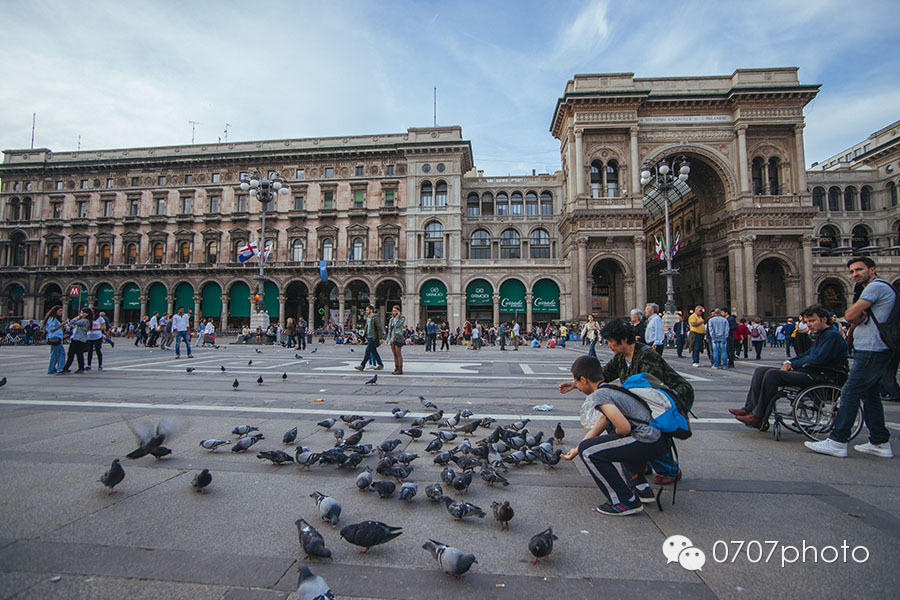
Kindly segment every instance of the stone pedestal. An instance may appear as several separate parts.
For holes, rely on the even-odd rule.
[[[268,313],[263,311],[251,312],[250,319],[250,328],[252,332],[255,332],[257,327],[259,327],[264,331],[267,329],[270,323],[270,319]]]

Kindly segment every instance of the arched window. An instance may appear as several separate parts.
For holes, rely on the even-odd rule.
[[[855,226],[854,226],[851,232],[851,247],[855,250],[870,246],[870,236],[868,228],[865,226],[860,224]]]
[[[353,238],[351,242],[350,255],[349,260],[354,261],[362,261],[363,259],[364,242],[362,237],[357,236]]]
[[[467,217],[478,217],[480,214],[480,201],[477,193],[470,193],[467,198]]]
[[[9,200],[7,206],[7,221],[18,221],[20,217],[20,203],[18,198],[14,198]]]
[[[828,191],[828,210],[832,212],[836,212],[840,210],[840,198],[841,192],[839,188],[833,185]]]
[[[853,211],[857,210],[857,205],[856,201],[857,197],[857,191],[855,187],[851,186],[844,189],[844,207],[845,211]]]
[[[126,247],[126,264],[133,265],[137,263],[137,243],[129,243]]]
[[[599,161],[593,161],[590,166],[590,174],[591,196],[593,198],[599,198],[601,193],[602,183],[603,164]]]
[[[395,243],[393,237],[387,236],[389,237],[384,238],[383,247],[383,260],[389,261],[393,261],[395,258]]]
[[[209,264],[217,264],[219,242],[215,241],[211,241],[206,244],[205,261]]]
[[[110,265],[111,259],[111,249],[110,244],[105,243],[100,246],[100,266],[106,266]]]
[[[890,206],[894,207],[898,205],[898,193],[897,186],[895,182],[892,181],[888,183],[889,196],[890,200]],[[24,217],[27,219],[30,217]]]
[[[510,214],[514,216],[521,216],[523,213],[523,195],[519,192],[513,192],[511,196]]]
[[[860,209],[863,211],[868,211],[872,210],[871,197],[871,188],[868,186],[863,186],[860,191]]]
[[[473,232],[471,236],[470,249],[470,259],[491,259],[491,238],[489,233],[482,229],[480,229]]]
[[[499,192],[496,197],[496,214],[499,216],[505,216],[509,214],[509,202],[508,195],[504,192]]]
[[[821,211],[825,211],[825,189],[821,187],[815,187],[813,190],[812,197],[813,205]]]
[[[494,201],[492,193],[484,193],[482,196],[481,213],[485,216],[494,216]]]
[[[425,207],[432,207],[434,203],[433,202],[433,187],[431,182],[426,181],[421,184],[420,191],[420,206]]]
[[[436,185],[435,192],[435,207],[443,207],[447,206],[447,202],[448,186],[445,181],[438,181]]]
[[[24,266],[26,263],[26,254],[25,235],[21,232],[16,232],[11,237],[11,260],[10,264],[13,266]]]
[[[618,179],[619,169],[618,164],[614,159],[607,162],[606,173],[606,183],[607,197],[618,197]]]
[[[763,180],[763,169],[764,161],[760,156],[753,159],[751,166],[751,174],[753,194],[756,195],[761,195],[764,193]]]
[[[85,265],[85,258],[86,248],[85,244],[75,244],[73,251],[73,265]]]
[[[57,244],[53,244],[48,247],[47,264],[51,266],[55,266],[59,265],[60,250],[60,246]]]
[[[443,229],[441,224],[436,221],[432,221],[425,226],[424,247],[424,258],[429,259],[439,259],[444,257],[444,252]]]
[[[520,237],[518,231],[514,229],[508,229],[501,232],[500,243],[500,259],[517,259],[521,258],[521,252]]]
[[[333,242],[332,238],[328,237],[322,241],[321,252],[321,260],[329,261],[329,262],[333,260]]]
[[[164,260],[164,244],[160,242],[153,243],[152,252],[152,262],[155,264],[162,264]]]
[[[184,241],[179,244],[179,262],[186,264],[191,262],[191,246],[190,242]]]
[[[768,162],[768,184],[769,194],[773,195],[777,195],[781,194],[779,176],[780,160],[776,157],[771,157]]]
[[[22,220],[31,220],[32,216],[32,202],[31,198],[25,197],[22,202]]]
[[[536,192],[528,192],[525,196],[525,212],[527,216],[536,216],[538,213],[538,198]]]
[[[831,249],[836,247],[839,245],[840,235],[837,229],[831,225],[824,225],[820,231],[818,243],[820,247]]]
[[[531,233],[530,240],[530,257],[534,259],[537,258],[550,258],[550,240],[549,235],[545,229],[536,229]]]
[[[292,261],[299,262],[303,261],[304,242],[300,239],[295,239],[292,244]]]
[[[540,215],[553,215],[553,198],[550,192],[545,191],[541,193],[540,200]]]

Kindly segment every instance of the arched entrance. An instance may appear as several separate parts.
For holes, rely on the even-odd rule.
[[[626,315],[624,295],[624,273],[619,263],[611,259],[603,259],[594,264],[592,271],[592,288],[591,313],[600,318],[608,318],[612,316],[622,316]]]
[[[488,323],[493,321],[493,287],[488,281],[479,278],[471,281],[466,288],[466,319],[473,323],[476,319],[483,323]]]
[[[200,316],[203,318],[209,318],[220,319],[222,315],[222,293],[221,286],[215,282],[208,282],[201,287],[201,295]]]
[[[353,280],[345,288],[345,304],[344,327],[350,329],[355,329],[358,324],[364,326],[365,322],[365,308],[370,304],[369,295],[369,288],[367,284],[360,280]]]
[[[62,306],[62,290],[57,284],[51,283],[45,286],[42,292],[42,310],[40,316],[42,317],[54,306]]]
[[[550,321],[558,321],[560,317],[559,287],[553,280],[547,279],[541,279],[534,283],[532,291],[532,319],[534,323],[545,327]]]
[[[96,308],[100,311],[106,312],[106,316],[111,322],[115,308],[114,297],[114,288],[109,283],[101,283],[96,289]]]
[[[842,318],[847,308],[846,289],[844,285],[840,280],[834,279],[826,279],[819,285],[818,292],[818,303],[838,316]]]
[[[133,323],[137,324],[141,317],[140,289],[136,283],[130,282],[125,285],[121,290],[122,304],[122,309],[121,313],[118,317],[120,323]]]
[[[297,324],[301,318],[308,319],[309,308],[308,288],[304,282],[295,280],[289,283],[285,291],[285,319],[292,317]]]
[[[499,302],[499,315],[500,321],[517,321],[522,325],[526,315],[526,306],[525,302],[526,290],[525,285],[520,281],[516,279],[508,279],[501,284],[499,288],[500,301]],[[490,319],[486,323],[491,323]]]
[[[70,319],[78,316],[80,309],[88,306],[87,287],[82,283],[73,283],[68,286],[67,292],[68,296],[68,315]],[[69,292],[75,286],[79,287],[80,291],[80,295],[76,296],[72,296]]]
[[[24,317],[24,303],[25,289],[20,283],[11,283],[5,291],[7,311],[7,315],[0,315],[1,316],[10,316],[20,318]]]
[[[420,289],[420,294],[421,318],[425,321],[430,318],[437,324],[440,325],[447,320],[447,289],[445,284],[441,281],[437,279],[430,279],[424,283]]]
[[[250,305],[250,290],[248,284],[242,281],[237,281],[232,284],[229,290],[228,315],[228,323],[230,327],[235,327],[240,328],[245,325],[249,325],[251,308]]]
[[[181,306],[185,309],[185,314],[192,314],[195,308],[194,303],[194,290],[192,284],[185,282],[181,282],[175,287],[174,304],[173,308],[176,313]]]
[[[787,271],[783,262],[775,258],[767,258],[760,262],[756,269],[757,285],[757,315],[764,319],[772,317],[782,317],[787,315],[786,287],[785,283]]]
[[[395,305],[399,305],[403,310],[402,301],[402,290],[399,284],[392,280],[386,280],[381,282],[376,286],[375,301],[376,314],[378,315],[383,326],[386,322],[386,317],[389,313],[389,309]],[[408,326],[413,326],[413,323],[408,323]]]
[[[148,289],[148,314],[152,316],[155,313],[159,313],[160,316],[168,311],[167,292],[165,285],[159,282],[154,282]]]
[[[333,281],[328,281],[317,284],[314,294],[314,329],[322,328],[332,323],[336,325],[339,320],[339,294],[338,289]]]

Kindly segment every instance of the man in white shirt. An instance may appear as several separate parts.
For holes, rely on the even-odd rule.
[[[661,356],[665,346],[665,333],[662,319],[658,313],[659,309],[658,305],[654,303],[650,303],[645,306],[644,313],[647,317],[647,323],[644,338],[645,343],[656,351]]]
[[[515,321],[512,329],[512,333],[514,346],[514,350],[517,351],[518,350],[518,346],[520,342],[520,327],[519,322]]]
[[[178,314],[172,316],[172,329],[175,333],[176,338],[175,343],[176,359],[180,359],[180,350],[181,340],[183,339],[187,347],[187,358],[193,358],[188,334],[190,325],[190,316],[184,313],[184,307],[178,307]]]
[[[155,346],[159,337],[158,324],[158,312],[154,312],[150,319],[148,323],[149,338],[145,346],[151,347]]]

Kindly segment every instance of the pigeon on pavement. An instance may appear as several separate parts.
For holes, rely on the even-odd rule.
[[[366,553],[371,547],[385,543],[393,539],[402,534],[401,527],[395,527],[389,526],[382,522],[376,521],[365,521],[348,525],[342,528],[340,532],[340,537],[350,543],[364,548],[360,553]]]
[[[423,545],[423,549],[428,550],[437,562],[443,572],[447,574],[458,578],[468,571],[473,563],[478,563],[474,554],[466,554],[459,550],[432,539],[427,542]]]
[[[299,353],[295,353],[295,359],[302,359],[302,357]]]
[[[155,430],[149,425],[143,422],[137,421],[132,423],[128,423],[129,427],[139,443],[139,447],[125,456],[131,459],[136,459],[147,455],[158,449],[163,443],[177,432],[180,428],[180,423],[175,417],[164,417],[157,425]]]
[[[446,495],[443,500],[448,511],[457,521],[473,515],[483,518],[487,515],[481,508],[473,504],[467,502],[455,501]]]
[[[555,439],[559,442],[563,440],[565,436],[565,432],[561,426],[561,423],[557,423],[553,434]]]
[[[355,431],[359,431],[371,423],[376,419],[373,418],[366,419],[356,420],[352,422],[347,426]]]
[[[230,442],[226,440],[212,439],[200,440],[199,446],[212,452],[215,452],[218,447],[220,446],[229,444]]]
[[[238,391],[237,390],[239,386],[239,382],[237,378],[235,378],[232,384],[232,387],[234,391]]]
[[[307,449],[300,447],[298,447],[295,453],[295,460],[298,465],[298,469],[302,469],[304,466],[309,471],[310,466],[319,461],[320,454],[311,452]]]
[[[195,490],[200,493],[205,494],[205,488],[211,483],[212,477],[210,472],[208,469],[204,469],[200,472],[193,478],[192,485]]]
[[[258,427],[247,425],[241,425],[234,427],[231,433],[242,437],[247,435],[253,431],[258,431]]]
[[[254,349],[257,354],[261,354],[263,352],[257,348],[256,348]]]
[[[298,428],[294,427],[286,432],[283,436],[283,443],[287,445],[292,443],[296,440],[298,432]]]
[[[438,409],[437,405],[420,395],[419,398],[420,401],[425,408],[436,410]]]
[[[435,483],[430,485],[426,487],[425,494],[427,498],[433,502],[440,502],[444,499],[443,489],[440,484]]]
[[[315,425],[322,427],[326,429],[330,429],[335,423],[337,421],[333,418],[327,418],[320,421]]]
[[[365,385],[375,385],[377,382],[378,375],[377,373],[373,375],[373,377],[365,382]]]
[[[193,367],[188,367],[184,370],[189,374],[192,374],[195,370],[195,368]]]
[[[260,386],[264,384],[263,383],[264,381],[262,376],[259,376],[256,381]]]
[[[283,372],[282,376],[282,380],[286,380],[287,379],[287,375],[286,372]]]
[[[326,548],[323,536],[312,526],[302,518],[295,521],[301,546],[306,554],[305,558],[308,559],[312,556],[324,558],[332,558],[332,551]]]
[[[232,447],[231,450],[233,453],[237,453],[245,451],[260,440],[265,438],[262,434],[255,434],[251,436],[239,439]]]
[[[486,482],[488,486],[492,486],[496,483],[501,483],[504,487],[509,485],[509,481],[484,461],[481,468],[480,475],[482,479]]]
[[[460,493],[467,493],[469,485],[471,484],[473,477],[473,471],[468,470],[454,477],[450,485]]]
[[[373,478],[372,472],[370,467],[367,467],[357,475],[356,482],[356,486],[360,491],[364,491],[372,484]]]
[[[159,446],[149,453],[158,460],[160,460],[164,457],[172,454],[172,450],[164,446]]]
[[[1,387],[5,386],[7,382],[7,378],[5,376],[1,379],[0,380],[0,387]]]
[[[404,410],[395,407],[392,411],[393,416],[397,419],[401,419],[405,417],[409,411],[408,410]]]
[[[386,453],[392,452],[402,443],[402,439],[394,438],[396,439],[386,440],[380,445],[380,449]]]
[[[262,451],[257,454],[257,458],[271,461],[273,465],[278,465],[278,466],[289,463],[293,463],[293,458],[285,452],[281,450],[273,450],[271,451]]]
[[[425,450],[432,453],[441,451],[443,445],[443,441],[439,438],[435,438],[426,446]],[[400,433],[404,433],[401,429]]]
[[[109,469],[101,477],[99,481],[109,488],[109,495],[116,493],[113,488],[123,480],[125,476],[125,472],[118,458],[113,460]]]
[[[226,372],[226,367],[225,369],[224,365],[220,365],[220,371],[222,372]]]
[[[307,565],[301,564],[298,568],[298,583],[297,596],[298,600],[335,600],[334,594],[322,577],[313,574]]]
[[[491,504],[493,511],[494,518],[501,524],[501,530],[509,530],[509,521],[514,517],[514,512],[510,505],[509,501],[504,501],[502,504],[496,501]]]
[[[418,491],[418,485],[414,482],[406,482],[401,485],[399,494],[399,498],[408,502],[412,502],[413,498],[414,498]]]
[[[529,550],[535,558],[532,564],[537,564],[540,559],[549,556],[553,549],[553,541],[559,539],[552,532],[552,528],[548,527],[546,530],[533,536],[528,543]]]
[[[394,482],[387,480],[383,480],[379,481],[375,481],[371,483],[370,488],[378,493],[380,499],[385,499],[391,497],[396,489],[396,485]]]
[[[341,513],[341,506],[339,502],[333,498],[325,495],[317,491],[309,495],[314,499],[319,510],[319,513],[322,520],[330,522],[333,526],[337,524]]]

